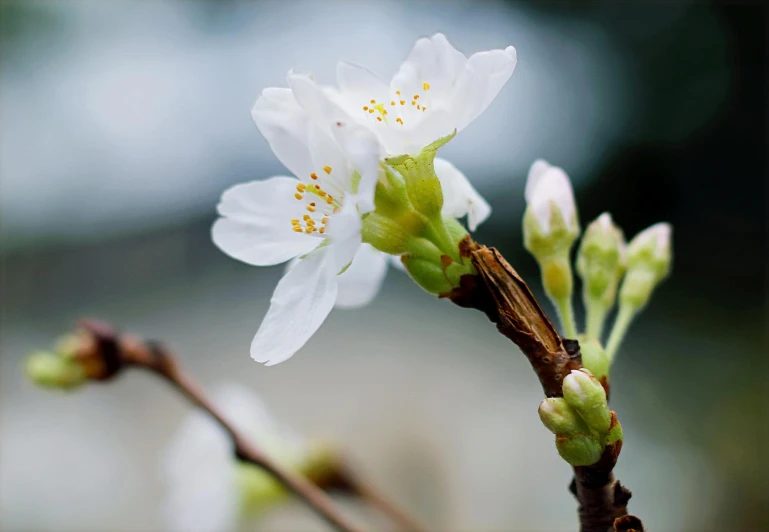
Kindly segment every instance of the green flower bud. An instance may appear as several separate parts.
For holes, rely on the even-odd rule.
[[[456,130],[453,133],[434,142],[426,147],[416,156],[406,155],[386,159],[386,163],[399,172],[404,179],[409,199],[415,210],[431,219],[440,218],[441,211],[443,204],[443,195],[440,181],[437,176],[434,169],[434,159],[438,149],[447,143],[456,135]]]
[[[619,279],[624,266],[625,243],[623,233],[613,222],[610,213],[604,213],[594,221],[585,230],[577,256],[576,268],[583,281],[585,298],[605,302],[610,308],[613,304]]]
[[[598,340],[594,339],[586,340],[581,338],[580,343],[580,349],[582,356],[582,360],[583,366],[593,374],[598,379],[608,376],[610,365],[610,359]]]
[[[618,442],[623,440],[623,432],[622,428],[620,424],[616,419],[616,415],[612,411],[613,417],[613,424],[611,428],[605,438],[605,445],[613,445]]]
[[[362,224],[362,238],[363,242],[370,244],[377,249],[386,253],[398,255],[404,253],[409,249],[409,245],[414,236],[410,229],[413,231],[418,223],[418,219],[409,217],[403,217],[412,222],[410,228],[408,223],[402,223],[377,212],[372,212],[364,216]]]
[[[600,382],[588,370],[584,369],[574,370],[563,380],[563,392],[565,400],[574,408],[591,429],[601,434],[607,433],[611,424],[611,415],[608,407],[606,393]]]
[[[438,295],[450,292],[454,287],[441,263],[416,257],[412,255],[407,254],[402,256],[401,260],[407,271],[414,281],[427,292]]]
[[[671,238],[672,227],[666,223],[658,223],[639,233],[628,245],[627,258],[627,273],[620,292],[620,301],[625,304],[637,310],[646,305],[653,290],[669,273],[672,259]]]
[[[27,358],[25,370],[28,377],[31,381],[40,386],[44,387],[64,389],[73,389],[79,386],[85,382],[86,377],[82,366],[71,359],[47,352],[40,351],[32,354]]]
[[[557,256],[549,256],[540,261],[541,274],[543,286],[548,296],[554,300],[558,300],[570,298],[573,291],[573,277],[568,255],[561,255]]]
[[[588,427],[573,408],[562,398],[547,398],[541,402],[538,411],[542,422],[548,430],[557,435],[569,435],[577,433],[589,433]]]
[[[573,466],[585,466],[595,464],[601,457],[603,450],[603,446],[597,441],[590,436],[583,434],[575,434],[570,436],[556,435],[556,447],[560,456],[567,462]]]

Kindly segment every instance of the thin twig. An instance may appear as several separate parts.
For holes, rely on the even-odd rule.
[[[162,377],[175,387],[194,404],[208,413],[232,438],[234,455],[240,460],[251,463],[267,471],[289,490],[309,506],[328,523],[336,529],[345,532],[362,532],[361,528],[338,510],[333,500],[320,489],[300,475],[295,474],[282,468],[262,452],[238,431],[209,399],[202,388],[190,375],[186,373],[164,347],[157,343],[145,342],[135,337],[124,335],[118,336],[114,329],[102,323],[88,320],[82,322],[84,329],[91,333],[96,341],[95,350],[99,356],[93,358],[94,373],[90,377],[104,380],[111,377],[124,367],[130,366],[148,370]],[[103,370],[103,374],[99,377],[98,369]]]

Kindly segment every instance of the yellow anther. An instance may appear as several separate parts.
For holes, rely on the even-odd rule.
[[[310,205],[308,205],[307,208],[308,211],[311,212],[315,212],[316,208]]]
[[[412,106],[416,105],[416,101],[412,100],[411,103]]]
[[[298,200],[302,200],[303,198],[303,196],[299,193],[297,193],[293,196]]]
[[[308,220],[306,224],[309,227],[314,227],[315,225],[315,221],[313,220]]]
[[[292,219],[291,221],[292,225],[298,225],[300,222],[300,220],[298,219]]]
[[[413,97],[414,101],[415,100],[419,99],[419,95],[417,94],[416,93]]]
[[[416,107],[419,111],[421,108],[422,107],[418,104],[417,103]]]
[[[305,233],[308,234],[312,233],[314,228],[308,226],[305,230]]]
[[[321,219],[321,223],[325,225],[328,221],[328,217],[324,217]]]
[[[399,118],[396,118],[396,122],[401,124],[402,125],[403,125],[403,121],[401,117],[397,117]]]
[[[302,218],[306,221],[312,220],[311,219],[310,215],[306,214],[302,216],[304,217]]]
[[[315,207],[316,205],[316,203],[314,202],[310,202],[309,205]]]
[[[329,195],[326,199],[327,204],[331,204],[333,203],[333,199],[332,196]]]
[[[382,113],[383,115],[387,115],[388,114],[386,110],[383,110]]]
[[[422,111],[426,111],[427,109],[427,107],[423,106],[422,109]]]
[[[327,165],[323,167],[324,172],[328,174],[330,174],[332,172],[332,168],[329,166]]]
[[[430,89],[430,84],[426,82],[424,82],[423,85],[423,90],[427,91],[428,90]]]
[[[367,106],[363,106],[363,110],[366,111],[370,108]]]
[[[376,104],[376,100],[375,99],[371,99],[373,100],[370,100],[371,105],[372,104]]]
[[[318,187],[317,190],[318,195],[322,197],[325,197],[327,193]]]
[[[395,101],[391,101],[391,106],[395,106]]]
[[[320,234],[324,234],[326,229],[325,227],[321,227],[319,231]]]
[[[396,91],[396,95],[400,95],[402,93],[400,91]]]
[[[297,225],[293,227],[293,231],[295,232],[299,232],[301,233],[303,231],[301,227]]]
[[[317,174],[315,173],[311,173],[310,176],[313,180],[317,180],[318,178]]]
[[[307,186],[303,183],[300,183],[296,185],[296,188],[298,192],[303,192],[306,190]]]
[[[377,119],[380,123],[382,120],[383,120],[381,116],[378,116]]]
[[[374,109],[372,108],[367,111],[370,113],[374,113]]]
[[[400,105],[405,105],[405,100],[401,100],[399,101]]]

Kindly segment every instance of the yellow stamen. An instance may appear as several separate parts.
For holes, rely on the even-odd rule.
[[[296,188],[298,192],[303,192],[306,190],[307,186],[303,183],[300,183],[296,185]]]
[[[423,90],[427,91],[428,90],[430,89],[430,84],[426,82],[424,82],[423,85]]]
[[[378,116],[377,119],[380,123],[382,120],[383,120],[381,116]]]
[[[312,220],[311,219],[310,215],[306,214],[302,216],[304,217],[302,218],[306,221]]]
[[[374,113],[374,109],[372,108],[373,109],[369,109],[368,112],[371,113],[369,114]]]
[[[404,105],[405,104],[405,100],[401,100],[399,101],[400,105]]]
[[[293,231],[295,232],[299,232],[301,233],[303,231],[301,227],[297,225],[293,227]]]
[[[391,106],[395,106],[395,101],[391,101]]]
[[[317,174],[315,173],[311,173],[310,176],[313,180],[317,180],[318,178]]]
[[[325,227],[321,227],[319,231],[320,234],[324,234],[326,229]]]
[[[298,225],[300,222],[300,220],[298,219],[292,219],[291,221],[292,225]]]
[[[401,123],[399,124],[403,125],[403,121],[401,117],[397,117],[399,118],[396,118],[396,122]]]
[[[309,234],[313,232],[314,228],[308,226],[305,231],[306,234]]]
[[[327,225],[328,219],[327,217],[323,217],[321,220],[321,223],[325,225],[326,223]]]
[[[297,193],[293,196],[298,200],[302,200],[303,198],[303,196],[299,193]]]
[[[376,104],[376,100],[375,99],[371,99],[373,100],[370,100],[371,105],[372,104]]]
[[[414,101],[415,100],[419,99],[419,95],[417,94],[416,93],[413,97]]]
[[[332,168],[329,166],[327,165],[323,167],[324,172],[328,174],[330,174],[332,172]]]
[[[308,205],[307,208],[308,211],[311,212],[315,212],[315,207]]]
[[[326,199],[327,204],[331,204],[333,203],[333,199],[332,196],[329,195]]]
[[[367,106],[363,106],[363,110],[366,111],[370,108]]]
[[[400,95],[401,93],[401,91],[396,91],[396,95]]]

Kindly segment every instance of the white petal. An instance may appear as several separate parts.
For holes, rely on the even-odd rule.
[[[367,244],[363,244],[359,248],[348,269],[338,277],[339,288],[335,308],[354,308],[366,305],[372,301],[379,292],[387,271],[387,256]]]
[[[337,78],[340,89],[344,92],[355,96],[365,101],[372,99],[379,101],[385,101],[389,95],[389,87],[384,81],[366,68],[350,63],[344,61],[340,61],[337,66]]]
[[[286,177],[276,177],[263,181],[257,181],[237,185],[225,191],[218,206],[218,210],[222,217],[215,222],[212,228],[212,239],[219,248],[232,257],[250,264],[262,266],[282,263],[296,256],[308,253],[320,243],[318,239],[309,235],[293,232],[291,218],[300,218],[304,214],[303,207],[294,197],[298,180]]]
[[[656,256],[661,257],[669,254],[670,250],[672,234],[672,225],[665,222],[659,222],[643,230],[634,237],[628,245],[628,253],[632,254],[641,248],[649,246],[654,246],[654,252]]]
[[[358,207],[361,213],[369,212],[374,209],[374,194],[381,170],[380,163],[384,156],[382,148],[376,136],[366,128],[355,123],[338,121],[333,128],[334,138],[360,175],[360,180],[357,187]]]
[[[251,344],[251,356],[258,362],[273,365],[285,361],[296,353],[318,329],[333,307],[338,289],[336,273],[326,263],[329,250],[328,246],[312,252],[286,273],[277,286],[271,300],[269,310]]]
[[[464,174],[448,161],[437,157],[434,162],[435,171],[441,183],[444,199],[442,214],[456,218],[460,218],[467,215],[468,219],[468,225],[471,231],[475,231],[478,225],[484,222],[491,213],[491,208],[485,200],[474,188]]]
[[[565,222],[574,228],[578,226],[576,214],[576,207],[571,182],[562,168],[551,166],[543,160],[537,160],[530,169],[525,190],[526,201],[544,232],[549,230],[551,214],[551,202],[555,202],[563,217]]]
[[[467,61],[465,56],[451,45],[443,34],[438,33],[429,38],[422,38],[417,41],[408,57],[393,80],[392,86],[393,90],[403,90],[405,95],[416,91],[420,93],[424,83],[429,83],[431,96],[439,98],[450,91],[456,78],[464,68]]]
[[[294,175],[303,179],[308,179],[310,174],[318,170],[312,159],[309,149],[308,133],[311,127],[308,113],[300,107],[290,89],[286,88],[269,88],[264,90],[251,110],[252,117],[261,133],[268,142],[271,148],[277,157]]]
[[[319,125],[322,129],[329,128],[333,122],[340,119],[340,114],[343,113],[342,109],[331,100],[324,92],[323,88],[318,85],[309,75],[297,73],[292,71],[287,75],[287,80],[290,88],[299,104],[309,115],[312,121]]]
[[[494,50],[477,53],[469,58],[464,70],[456,80],[452,102],[452,107],[456,113],[456,127],[459,131],[464,128],[484,111],[488,107],[511,76],[517,63],[516,51],[513,47],[509,47],[504,50]]]

